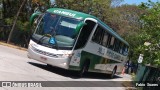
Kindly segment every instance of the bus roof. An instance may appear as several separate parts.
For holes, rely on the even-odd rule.
[[[53,8],[46,10],[51,13],[59,14],[65,16],[74,18],[81,19],[89,18],[89,17],[93,18],[94,16],[84,13],[80,12],[67,9],[56,8]]]
[[[130,45],[122,38],[114,31],[113,30],[112,28],[111,28],[99,19],[94,16],[93,16],[89,14],[84,13],[72,10],[59,8],[51,8],[46,11],[52,13],[53,13],[65,16],[74,18],[78,19],[93,18],[97,20],[99,24],[100,23],[104,28],[107,28],[105,29],[109,31],[108,32],[118,39],[124,43],[128,46]]]

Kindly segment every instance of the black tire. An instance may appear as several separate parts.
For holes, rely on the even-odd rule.
[[[49,68],[52,68],[52,65],[47,64],[48,69]]]
[[[114,77],[116,72],[116,68],[115,67],[110,75],[110,78],[113,79]]]
[[[83,77],[84,73],[86,73],[88,71],[89,65],[90,64],[89,61],[86,61],[83,65],[83,66],[80,71],[79,74],[80,77]]]

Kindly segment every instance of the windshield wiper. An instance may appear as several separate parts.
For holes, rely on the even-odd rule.
[[[48,34],[44,34],[37,42],[37,44],[41,43],[41,40],[45,37],[51,37],[53,35]]]
[[[50,33],[54,32],[52,33],[54,34],[50,34],[48,33],[43,35],[37,42],[37,44],[40,44],[42,41],[44,37],[49,37],[50,39],[49,40],[49,44],[54,44],[57,50],[59,48],[58,45],[56,38],[55,39],[56,33],[54,29],[53,30],[52,29]],[[51,43],[50,40],[52,38],[54,38],[54,42],[56,43]],[[52,47],[53,49],[53,46]]]

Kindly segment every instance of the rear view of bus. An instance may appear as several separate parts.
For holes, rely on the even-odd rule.
[[[68,12],[57,10],[59,9],[49,9],[45,14],[41,13],[33,14],[31,20],[33,24],[36,22],[36,26],[33,34],[29,44],[28,53],[28,57],[45,63],[50,65],[60,67],[66,69],[68,69],[68,65],[70,61],[70,57],[72,54],[72,50],[75,44],[76,38],[77,40],[78,34],[80,29],[79,29],[82,25],[82,18],[75,17],[76,14]],[[36,20],[35,19],[34,21],[35,17],[37,17]],[[79,25],[81,26],[78,26]]]

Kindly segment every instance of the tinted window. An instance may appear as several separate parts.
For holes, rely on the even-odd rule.
[[[100,26],[98,26],[93,36],[92,41],[93,41],[103,46],[115,51],[124,55],[127,55],[128,51],[128,47],[118,39],[113,36]]]
[[[105,30],[103,38],[102,43],[103,46],[107,47],[107,43],[109,36],[107,32]]]
[[[128,55],[128,48],[125,44],[123,47],[123,55]]]
[[[119,52],[120,45],[120,41],[117,39],[115,39],[114,46],[114,51]]]
[[[96,23],[92,21],[88,20],[86,21],[87,25],[84,26],[81,31],[77,42],[76,45],[75,49],[78,49],[84,47],[87,42],[92,31]]]
[[[110,42],[109,38],[110,40],[110,35],[108,34],[106,30],[105,30],[100,26],[98,26],[93,36],[92,40],[97,43],[106,47],[108,47],[108,42],[109,44],[108,39]]]
[[[114,45],[115,37],[111,36],[110,45],[109,43],[109,48],[112,49],[114,48]]]

